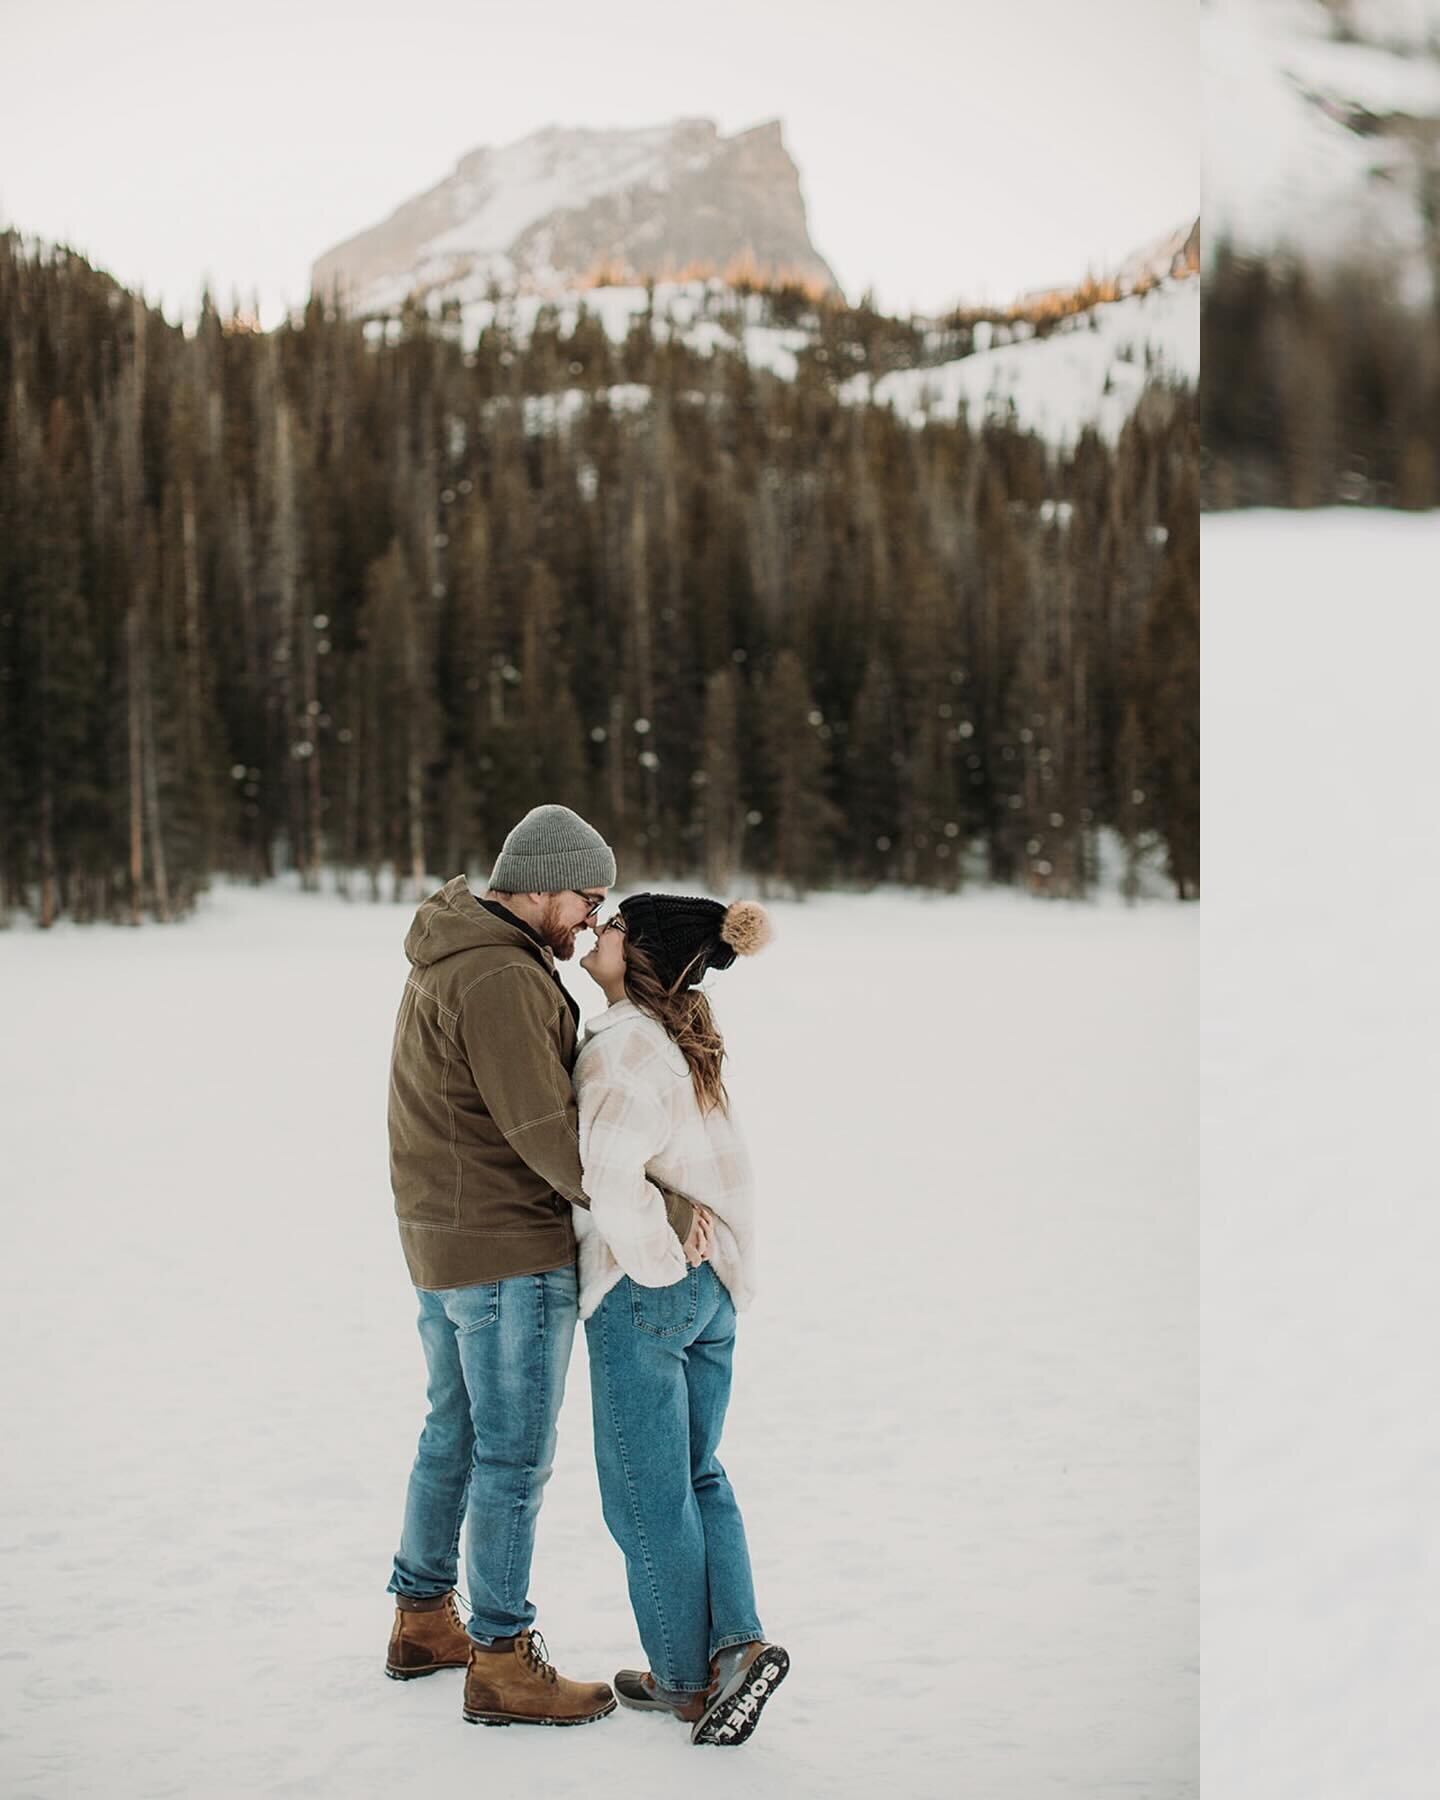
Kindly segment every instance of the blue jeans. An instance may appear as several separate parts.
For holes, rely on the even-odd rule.
[[[632,1608],[651,1671],[661,1685],[682,1692],[701,1692],[708,1686],[710,1657],[728,1645],[761,1639],[744,1525],[729,1481],[716,1455],[730,1392],[736,1317],[728,1292],[706,1263],[667,1288],[647,1290],[622,1277],[585,1324],[591,1365],[594,1437],[604,1518],[624,1556]]]
[[[528,1629],[536,1616],[528,1592],[536,1519],[554,1459],[558,1419],[577,1318],[577,1277],[574,1265],[552,1271],[444,1291],[416,1290],[420,1303],[418,1326],[427,1361],[429,1410],[409,1482],[402,1535],[388,1592],[419,1598],[443,1594],[456,1585],[461,1523],[466,1521],[466,1580],[472,1613],[467,1630],[481,1644]]]

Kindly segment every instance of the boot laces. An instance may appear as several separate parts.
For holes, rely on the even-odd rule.
[[[557,1673],[549,1661],[548,1648],[542,1635],[538,1631],[532,1630],[526,1636],[526,1656],[528,1664],[534,1671],[552,1684],[557,1681]]]

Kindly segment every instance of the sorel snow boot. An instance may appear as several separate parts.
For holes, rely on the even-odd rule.
[[[742,1744],[753,1733],[765,1704],[789,1671],[789,1656],[782,1646],[761,1642],[728,1647],[718,1652],[711,1664],[714,1683],[707,1693],[705,1709],[691,1731],[691,1743],[727,1746]]]
[[[576,1682],[560,1676],[550,1663],[544,1643],[538,1632],[526,1631],[511,1639],[498,1639],[490,1646],[472,1644],[464,1695],[464,1717],[467,1722],[498,1726],[516,1723],[563,1726],[595,1721],[614,1711],[617,1703],[608,1684]]]
[[[460,1618],[452,1591],[440,1596],[417,1599],[398,1594],[396,1612],[384,1670],[391,1679],[406,1680],[428,1675],[444,1668],[465,1668],[468,1664],[471,1641]]]
[[[660,1685],[651,1672],[625,1669],[617,1672],[612,1681],[619,1704],[631,1709],[666,1713],[690,1724],[697,1723],[708,1705],[707,1695],[670,1690]]]

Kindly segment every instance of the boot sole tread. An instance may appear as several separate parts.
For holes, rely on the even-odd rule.
[[[612,1699],[608,1705],[592,1713],[571,1718],[517,1715],[477,1712],[465,1709],[463,1714],[465,1722],[490,1726],[508,1726],[512,1724],[565,1727],[595,1722],[616,1710],[616,1702]]]
[[[744,1743],[753,1733],[766,1704],[789,1672],[790,1660],[787,1651],[777,1646],[771,1646],[749,1665],[742,1680],[731,1694],[718,1699],[692,1730],[692,1744],[731,1747]],[[740,1703],[746,1700],[753,1702],[748,1708]]]

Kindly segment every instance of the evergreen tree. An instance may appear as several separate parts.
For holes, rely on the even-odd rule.
[[[764,691],[764,745],[772,812],[769,835],[770,872],[799,894],[821,884],[827,875],[840,815],[828,796],[828,754],[819,730],[824,721],[814,703],[801,661],[793,650],[781,651]]]
[[[1178,483],[1167,517],[1166,557],[1146,619],[1138,663],[1143,672],[1138,697],[1139,724],[1148,752],[1149,817],[1166,849],[1168,871],[1180,898],[1198,897],[1200,858],[1200,749],[1198,723],[1191,703],[1194,674],[1199,659],[1200,617],[1198,495],[1188,472]]]
[[[691,781],[698,791],[696,805],[707,885],[718,895],[727,892],[740,861],[744,824],[742,811],[737,682],[733,665],[723,665],[706,679],[702,760]]]

